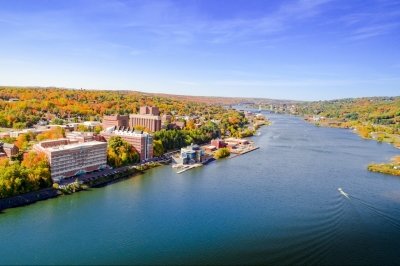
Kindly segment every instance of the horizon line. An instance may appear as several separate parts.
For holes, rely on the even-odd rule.
[[[392,96],[384,96],[380,95],[372,96],[347,97],[339,98],[333,98],[321,100],[303,100],[293,99],[271,98],[260,97],[246,96],[229,96],[207,95],[199,95],[181,94],[177,94],[162,92],[148,92],[139,90],[131,89],[105,89],[83,88],[74,88],[58,86],[51,85],[51,86],[22,85],[0,85],[0,89],[5,88],[13,88],[22,89],[26,88],[39,89],[53,89],[76,90],[96,91],[121,92],[127,92],[147,94],[156,95],[171,96],[184,97],[219,98],[232,99],[255,100],[265,100],[287,102],[317,102],[342,100],[353,99],[361,99],[384,98],[395,98],[400,97],[400,95]]]

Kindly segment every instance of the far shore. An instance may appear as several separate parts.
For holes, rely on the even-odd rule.
[[[322,120],[314,121],[309,116],[304,116],[304,120],[314,125],[332,128],[353,129],[353,132],[357,133],[362,139],[373,140],[381,143],[384,142],[390,144],[395,148],[400,149],[400,136],[397,135],[395,136],[382,132],[372,132],[366,135],[361,134],[361,132],[357,129],[356,125],[350,126],[347,122],[331,119],[326,118]],[[372,172],[375,172],[389,175],[400,176],[400,156],[394,156],[391,160],[391,162],[383,163],[372,163],[368,165],[367,169]]]

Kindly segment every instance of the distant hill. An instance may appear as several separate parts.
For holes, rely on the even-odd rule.
[[[51,87],[38,87],[34,86],[30,87],[4,86],[0,86],[0,89],[9,89],[13,88],[28,89],[48,89],[73,90],[75,91],[80,90],[87,91],[110,92],[132,94],[154,97],[168,98],[176,100],[210,104],[234,105],[239,104],[254,104],[267,105],[274,104],[278,105],[285,104],[297,104],[303,102],[301,101],[278,99],[259,98],[251,97],[232,97],[210,96],[201,96],[181,95],[162,93],[152,93],[130,90],[100,90],[78,89],[67,88]]]
[[[274,99],[262,98],[232,97],[210,96],[200,96],[180,95],[160,93],[144,93],[142,94],[171,98],[178,100],[190,101],[195,102],[213,104],[231,105],[242,104],[258,104],[262,105],[275,104],[297,104],[303,101],[288,100]]]

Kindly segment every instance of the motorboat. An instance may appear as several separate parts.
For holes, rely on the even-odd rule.
[[[349,199],[349,194],[343,191],[342,188],[338,188],[338,191],[344,196]]]

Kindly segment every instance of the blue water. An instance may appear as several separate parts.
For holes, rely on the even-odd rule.
[[[269,115],[274,124],[261,130],[261,135],[253,138],[261,149],[237,158],[223,160],[178,175],[168,166],[153,169],[141,175],[105,187],[45,201],[24,207],[7,210],[0,214],[0,264],[6,264],[319,264],[400,264],[400,178],[367,172],[366,167],[372,161],[380,162],[388,160],[400,152],[389,145],[361,139],[348,130],[321,128],[305,123],[299,118],[280,115]],[[340,187],[351,196],[346,198],[337,191]]]

